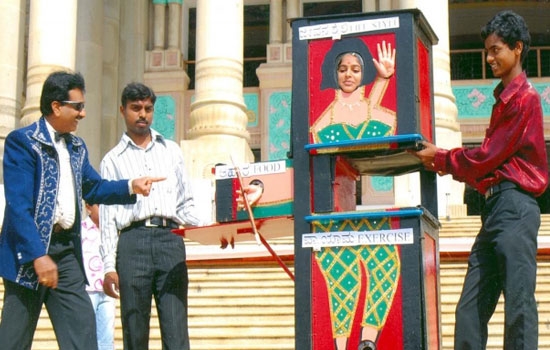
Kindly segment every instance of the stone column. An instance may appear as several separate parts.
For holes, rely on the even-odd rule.
[[[458,120],[458,112],[451,87],[449,30],[448,19],[448,2],[444,1],[416,0],[399,0],[400,9],[415,8],[420,9],[439,39],[438,44],[434,46],[432,52],[434,75],[434,103],[436,131],[436,144],[443,148],[461,147],[462,143],[462,137]],[[463,203],[464,184],[453,180],[450,176],[438,177],[438,212],[441,217],[466,216],[466,207]],[[397,188],[395,193],[400,193]]]
[[[290,19],[300,17],[302,12],[301,1],[299,0],[287,0],[286,4],[287,6],[286,10],[287,19]],[[286,25],[287,29],[286,42],[290,44],[292,41],[292,30],[291,26],[288,24]]]
[[[0,56],[0,76],[2,76],[2,84],[0,84],[0,164],[3,158],[4,142],[6,137],[9,132],[15,128],[18,123],[22,104],[22,100],[24,65],[24,48],[25,20],[26,16],[25,11],[25,1],[21,0],[5,0],[0,3],[0,40],[4,54]],[[0,180],[3,178],[0,169]]]
[[[168,50],[180,50],[181,43],[180,39],[182,30],[181,24],[182,0],[169,0],[168,3]]]
[[[270,3],[269,35],[269,42],[266,49],[267,59],[267,63],[279,63],[283,62],[284,58],[283,25],[283,0],[271,0]]]
[[[41,92],[43,83],[49,74],[53,71],[61,69],[75,70],[75,56],[77,20],[77,0],[57,0],[54,7],[50,1],[42,1],[32,0],[30,3],[27,77],[26,100],[21,121],[21,125],[27,125],[37,120],[41,114],[39,109]],[[61,8],[63,15],[59,14]]]
[[[179,49],[180,45],[181,19],[182,0],[153,0],[154,13],[153,44],[153,50],[163,50],[167,48],[170,50]],[[166,26],[166,17],[168,17],[168,26]],[[165,40],[167,36],[167,46]],[[166,35],[166,30],[167,28],[168,35]]]
[[[231,158],[237,163],[253,161],[253,155],[248,144],[249,135],[246,129],[247,118],[243,95],[243,0],[202,0],[197,3],[196,69],[195,80],[195,101],[191,104],[190,127],[187,134],[190,141],[183,141],[182,146],[186,154],[187,164],[194,178],[209,176],[212,168],[216,163],[231,163]]]
[[[166,2],[165,0],[159,1],[153,1],[154,11],[154,17],[153,40],[153,50],[163,50],[165,47],[165,18]]]
[[[392,8],[392,0],[378,0],[379,2],[379,9],[377,10],[382,11],[391,10]]]
[[[119,52],[118,81],[119,85],[117,95],[120,96],[123,88],[129,83],[135,81],[143,81],[145,69],[145,58],[146,46],[148,35],[148,22],[149,15],[148,10],[149,0],[141,0],[137,1],[120,1],[120,31]],[[127,129],[121,117],[117,118],[117,132],[118,138]]]
[[[181,50],[182,12],[182,0],[153,0],[154,16],[154,20],[152,24],[153,40],[152,50],[146,52],[146,71],[164,71],[177,70],[183,68],[183,60]],[[165,17],[168,17],[168,25],[166,25]]]
[[[121,93],[118,72],[119,63],[120,37],[119,33],[120,29],[121,4],[121,0],[103,0],[104,5],[103,12],[104,19],[103,22],[103,52],[102,93],[102,109],[101,113],[102,137],[102,141],[100,147],[100,152],[103,156],[113,147],[117,144],[121,134],[117,128],[118,121],[121,119],[119,112],[120,100],[118,97]]]
[[[86,84],[86,117],[79,124],[77,134],[84,138],[88,147],[90,162],[98,170],[101,159],[103,155],[100,151],[102,140],[102,97],[103,87],[102,83],[103,73],[103,31],[104,5],[103,1],[80,1],[78,7],[78,17],[76,63],[76,70],[82,73],[85,78]]]
[[[363,0],[362,3],[362,11],[365,12],[372,12],[376,11],[377,7],[376,6],[376,0]]]
[[[182,0],[168,0],[168,35],[167,46],[165,54],[165,67],[171,70],[177,69],[178,70],[182,70],[183,66],[183,61],[181,49],[182,23],[182,19],[181,15],[182,11]],[[187,88],[188,82],[186,86]]]
[[[283,0],[270,0],[270,10],[269,33],[269,43],[283,43],[283,16],[282,18],[283,10]]]

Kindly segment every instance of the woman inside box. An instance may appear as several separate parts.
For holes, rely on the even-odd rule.
[[[352,140],[391,135],[395,134],[396,126],[396,112],[382,106],[381,102],[389,84],[389,80],[395,72],[395,49],[391,49],[391,44],[384,41],[377,44],[378,60],[374,59],[364,42],[357,38],[349,38],[335,42],[325,57],[322,66],[323,76],[320,89],[335,88],[335,97],[333,101],[312,125],[310,130],[315,143],[330,143],[345,140]],[[365,86],[373,82],[369,95],[365,97]]]

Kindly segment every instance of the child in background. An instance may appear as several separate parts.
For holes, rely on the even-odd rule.
[[[82,221],[82,228],[81,233],[84,265],[89,285],[86,288],[92,302],[96,317],[96,322],[98,346],[98,350],[114,350],[115,299],[106,295],[103,290],[103,264],[99,249],[101,241],[101,237],[99,229],[99,207],[97,204],[91,205],[87,203],[85,204],[88,215],[86,219]]]

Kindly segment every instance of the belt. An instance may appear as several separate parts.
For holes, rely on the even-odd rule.
[[[518,188],[518,187],[515,183],[508,181],[504,181],[500,183],[492,186],[488,188],[488,189],[485,193],[485,198],[486,200],[490,198],[492,196],[496,194],[505,190]]]
[[[171,219],[163,217],[154,216],[147,219],[133,222],[128,226],[122,229],[121,232],[136,228],[142,227],[151,228],[168,228],[172,229],[179,228],[179,224]]]

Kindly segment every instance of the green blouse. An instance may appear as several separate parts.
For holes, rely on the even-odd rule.
[[[375,137],[387,136],[390,134],[392,127],[377,120],[370,120],[361,123],[356,126],[344,123],[331,124],[321,130],[317,133],[319,143],[335,143],[340,141],[364,139]]]

